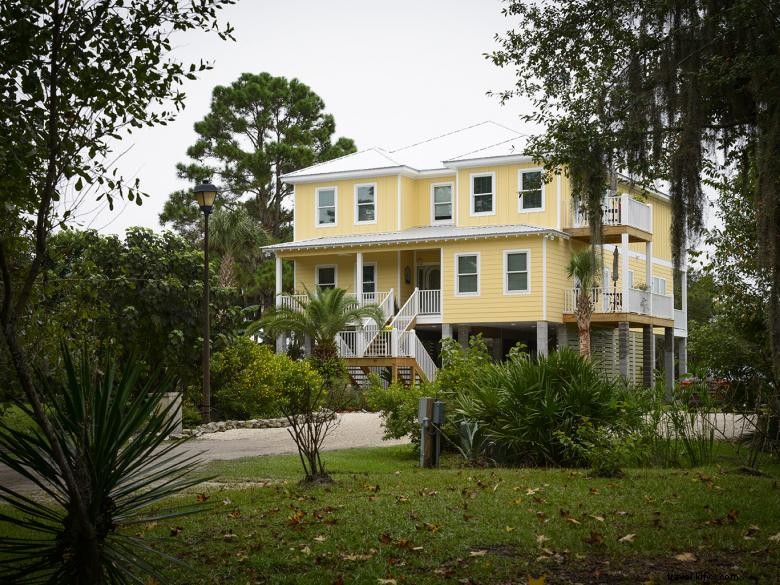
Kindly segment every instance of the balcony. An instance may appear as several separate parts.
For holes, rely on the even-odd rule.
[[[602,208],[603,242],[608,243],[620,243],[622,233],[627,233],[631,242],[646,242],[652,240],[652,207],[632,198],[626,194],[618,196],[605,197]],[[565,229],[573,238],[589,240],[590,236],[590,231],[587,213],[578,207],[574,207]]]
[[[675,316],[673,308],[673,297],[633,288],[629,289],[627,303],[622,291],[612,291],[598,287],[591,288],[590,296],[593,313],[592,321],[599,322],[610,322],[627,321],[637,324],[656,324],[660,326],[674,326]],[[564,314],[565,320],[573,321],[579,288],[564,290]]]
[[[346,297],[357,301],[360,306],[372,304],[377,304],[383,311],[386,318],[394,316],[395,298],[395,294],[393,289],[387,292],[363,292],[358,300],[356,293],[346,293]],[[302,305],[306,303],[308,299],[307,294],[291,294],[283,293],[277,296],[277,307],[282,307],[298,311],[302,311]]]

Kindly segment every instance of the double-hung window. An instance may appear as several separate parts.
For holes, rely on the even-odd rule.
[[[432,185],[432,207],[433,223],[452,223],[453,217],[453,186],[450,182],[446,184],[436,184]]]
[[[330,265],[317,266],[315,272],[315,283],[318,289],[334,289],[336,286],[336,266]]]
[[[356,212],[355,210],[356,223],[376,223],[376,184],[355,185],[355,196]]]
[[[479,295],[479,254],[463,254],[455,256],[456,266],[456,294],[461,295]]]
[[[505,263],[505,292],[509,294],[512,293],[525,293],[530,292],[529,261],[529,251],[507,251],[504,253]]]
[[[475,174],[471,175],[471,215],[490,215],[495,214],[495,173],[488,173],[484,174]]]
[[[652,281],[651,292],[661,295],[666,295],[666,279],[658,277],[653,277]]]
[[[544,210],[542,174],[542,170],[523,170],[519,172],[519,212],[532,211],[540,211]]]
[[[336,226],[337,195],[337,191],[335,187],[329,187],[327,188],[320,188],[316,190],[316,199],[317,211],[316,222],[318,226]]]

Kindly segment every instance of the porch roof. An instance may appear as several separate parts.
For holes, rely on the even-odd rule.
[[[509,225],[477,226],[470,227],[442,226],[426,226],[409,228],[405,230],[391,232],[329,236],[276,244],[264,247],[264,251],[272,252],[365,246],[378,246],[394,244],[406,244],[425,243],[446,240],[481,239],[527,235],[549,235],[569,239],[566,233],[554,229],[522,224],[513,224]]]

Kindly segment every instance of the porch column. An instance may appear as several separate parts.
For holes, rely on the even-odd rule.
[[[666,400],[672,400],[675,378],[674,371],[674,327],[664,327],[664,367],[666,390]]]
[[[621,321],[618,325],[618,341],[619,367],[620,375],[625,379],[629,379],[629,322]]]
[[[458,341],[463,349],[468,349],[469,343],[470,327],[467,325],[458,325],[457,329]]]
[[[622,300],[622,312],[626,313],[630,311],[629,294],[629,282],[628,278],[629,266],[629,237],[628,233],[623,233],[621,236],[621,253]],[[625,212],[627,213],[627,208]]]
[[[653,273],[652,266],[653,245],[652,242],[646,242],[645,247],[645,260],[646,264],[645,269],[645,282],[648,291],[650,291],[649,297],[648,310],[649,314],[653,316],[653,305],[652,284]]]
[[[442,339],[447,338],[452,338],[452,325],[448,323],[442,323],[441,328],[441,335]]]
[[[678,340],[678,376],[680,377],[683,375],[688,373],[687,364],[687,337],[679,337]]]
[[[356,297],[358,304],[362,304],[363,292],[363,252],[356,252],[356,265],[355,288]]]
[[[537,321],[536,326],[537,350],[537,356],[548,356],[548,321]]]
[[[281,305],[282,301],[281,294],[282,296],[283,278],[283,261],[277,254],[275,264],[275,304],[277,308]],[[279,354],[284,353],[285,349],[285,339],[283,335],[281,335],[276,338],[276,353]]]
[[[556,327],[556,334],[557,348],[560,349],[564,347],[568,347],[569,343],[568,328],[566,324],[558,324]]]
[[[654,384],[655,350],[655,339],[653,325],[645,325],[643,328],[643,385],[648,388],[653,388]]]

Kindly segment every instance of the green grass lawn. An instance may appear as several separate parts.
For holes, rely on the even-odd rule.
[[[132,531],[181,559],[190,570],[170,570],[174,583],[326,583],[471,583],[490,584],[529,583],[528,577],[545,576],[545,585],[561,583],[667,583],[669,574],[707,573],[711,579],[734,575],[737,583],[778,583],[780,566],[780,465],[765,465],[766,477],[743,475],[732,461],[692,470],[634,469],[621,479],[590,478],[584,470],[540,469],[483,469],[462,467],[455,457],[445,459],[442,470],[420,470],[409,446],[327,452],[323,458],[337,483],[327,486],[301,487],[297,456],[264,457],[211,464],[207,471],[219,477],[202,488],[210,508],[202,514],[137,527]],[[204,498],[193,493],[178,499],[187,505]]]

